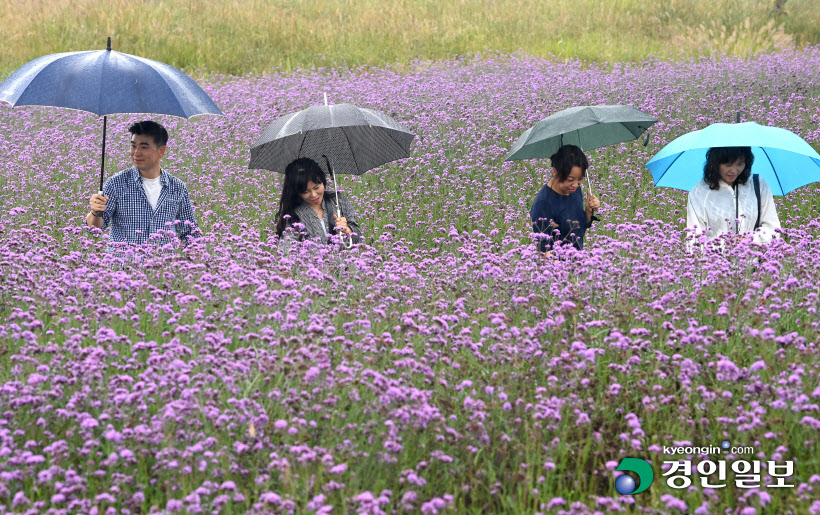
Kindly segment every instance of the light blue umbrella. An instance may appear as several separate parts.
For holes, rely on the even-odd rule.
[[[107,115],[119,113],[144,113],[163,114],[186,118],[204,114],[223,115],[215,103],[192,79],[172,66],[149,59],[112,51],[109,36],[106,50],[67,52],[42,56],[27,63],[15,71],[0,84],[0,101],[16,106],[32,105],[61,107],[90,112],[103,117],[103,134],[100,191],[103,184]]]
[[[656,186],[674,188],[689,191],[702,179],[707,150],[712,147],[733,147],[750,146],[755,157],[751,172],[760,175],[769,185],[774,195],[782,196],[795,189],[820,180],[820,155],[806,141],[786,129],[759,125],[753,122],[735,124],[715,123],[705,128],[683,135],[667,145],[645,165],[651,173]]]

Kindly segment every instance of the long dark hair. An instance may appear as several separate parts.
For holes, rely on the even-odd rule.
[[[558,151],[550,157],[552,166],[555,170],[555,179],[559,182],[565,182],[569,176],[573,167],[577,166],[581,168],[582,172],[582,178],[586,177],[586,172],[589,166],[588,160],[580,147],[573,145],[564,145],[558,149]]]
[[[316,162],[309,158],[298,158],[290,163],[286,168],[282,194],[276,218],[276,231],[280,238],[288,225],[300,222],[295,210],[303,201],[299,195],[307,190],[308,182],[325,185],[324,200],[330,200],[333,192],[328,190],[326,174]],[[290,218],[286,219],[287,214]]]
[[[735,182],[740,185],[745,185],[751,175],[751,171],[754,160],[754,156],[750,147],[711,147],[706,154],[706,162],[704,166],[703,179],[709,186],[711,190],[718,190],[720,178],[720,164],[730,164],[742,158],[745,162],[745,167],[742,173],[736,178]]]

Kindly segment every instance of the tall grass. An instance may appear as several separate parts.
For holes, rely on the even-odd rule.
[[[114,49],[163,61],[178,67],[238,75],[263,72],[279,66],[286,70],[330,64],[377,65],[495,50],[507,52],[520,50],[535,55],[603,61],[639,61],[651,54],[663,57],[697,55],[714,51],[741,53],[769,50],[777,46],[820,44],[820,4],[811,0],[788,0],[784,11],[773,12],[774,2],[743,0],[645,2],[636,0],[556,0],[355,0],[212,0],[158,0],[136,3],[123,0],[78,0],[71,2],[0,0],[0,39],[5,47],[0,57],[0,76],[4,76],[29,60],[48,53],[104,48],[107,35],[112,37]]]

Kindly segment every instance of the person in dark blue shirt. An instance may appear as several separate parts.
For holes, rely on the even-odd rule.
[[[542,252],[551,250],[554,243],[560,241],[572,243],[579,250],[583,247],[584,237],[586,231],[593,221],[599,219],[593,215],[600,207],[600,200],[591,194],[585,208],[581,188],[589,165],[586,156],[580,148],[574,145],[564,145],[551,157],[552,177],[537,194],[530,212],[534,232],[540,235],[539,248]]]

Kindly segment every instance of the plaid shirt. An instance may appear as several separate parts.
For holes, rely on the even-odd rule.
[[[145,194],[139,170],[134,166],[112,176],[104,183],[103,193],[109,197],[103,216],[103,231],[110,225],[111,229],[110,241],[140,244],[148,241],[150,235],[161,230],[175,230],[179,238],[184,241],[190,236],[196,224],[192,206],[186,186],[183,182],[166,171],[161,169],[160,181],[162,188],[157,204],[156,210],[152,209]],[[168,236],[156,241],[162,245],[170,242]]]

